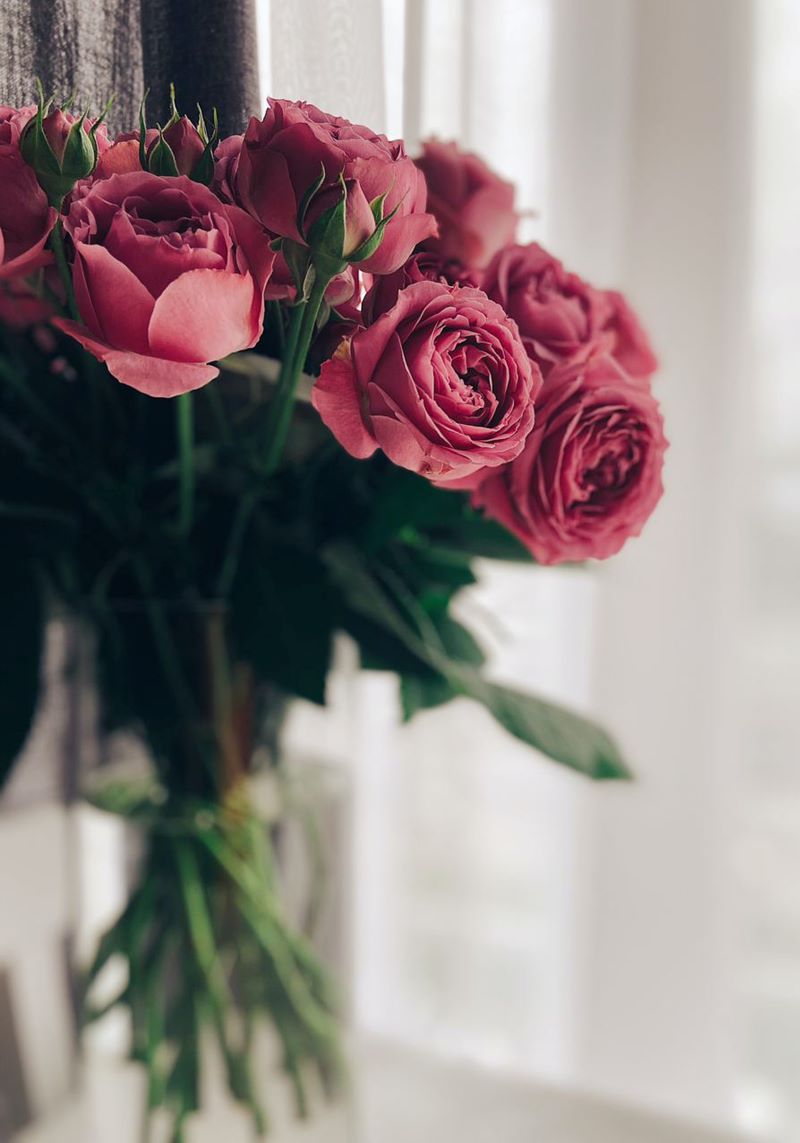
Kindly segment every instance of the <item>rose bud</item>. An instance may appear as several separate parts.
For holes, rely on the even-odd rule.
[[[324,245],[323,258],[329,250],[342,254],[370,273],[390,273],[403,264],[418,243],[437,232],[433,216],[425,212],[426,196],[424,178],[406,154],[402,141],[391,141],[369,129],[328,114],[307,103],[271,99],[264,120],[250,119],[236,167],[235,192],[237,199],[270,234],[301,246]],[[321,199],[327,205],[328,223],[309,236],[305,220],[315,221],[315,200]],[[345,199],[343,223],[334,214],[341,199]],[[353,245],[359,236],[366,236],[360,245]],[[333,192],[333,203],[326,198]]]
[[[415,162],[425,176],[428,189],[428,204],[439,225],[439,237],[426,240],[426,246],[447,259],[454,259],[471,268],[484,268],[498,250],[514,239],[519,218],[514,206],[515,188],[496,174],[476,155],[462,151],[456,144],[430,140],[423,143],[423,153]]]
[[[551,369],[537,401],[536,423],[520,455],[511,464],[491,474],[473,494],[473,504],[504,525],[522,541],[540,563],[549,564],[593,558],[604,559],[618,552],[628,538],[639,534],[662,494],[662,470],[666,441],[659,407],[650,393],[631,381],[616,361],[606,354]]]
[[[89,120],[85,112],[79,117],[60,108],[49,109],[51,101],[41,101],[36,114],[26,125],[20,143],[22,155],[35,172],[40,185],[46,193],[52,205],[59,207],[78,181],[85,179],[95,170],[100,152],[110,145],[105,129],[101,130],[103,117],[96,120]]]
[[[36,108],[17,109],[0,105],[0,247],[0,280],[9,280],[27,275],[50,260],[51,256],[44,248],[57,219],[57,213],[51,206],[32,169],[23,159],[20,149],[21,135],[26,125],[36,113]]]
[[[222,203],[209,189],[183,176],[166,179],[140,170],[95,182],[74,197],[64,226],[74,245],[73,286],[82,323],[60,319],[53,323],[73,337],[102,362],[118,380],[152,396],[173,396],[205,385],[220,372],[210,362],[255,345],[262,332],[265,290],[275,257],[260,227],[241,209]]]
[[[379,448],[394,462],[438,483],[467,488],[491,470],[510,461],[519,454],[534,423],[534,399],[542,378],[528,358],[512,321],[480,291],[425,280],[401,290],[393,307],[339,346],[333,358],[324,363],[311,400],[328,428],[351,455],[366,459]]]
[[[413,283],[427,280],[452,285],[479,287],[481,275],[476,270],[471,270],[456,260],[444,258],[436,252],[425,250],[411,256],[394,274],[377,277],[364,297],[362,308],[365,324],[370,324],[379,316],[394,305],[400,290]]]

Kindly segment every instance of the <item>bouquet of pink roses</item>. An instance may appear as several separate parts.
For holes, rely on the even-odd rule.
[[[449,610],[458,591],[474,582],[473,559],[480,556],[551,563],[609,557],[640,530],[660,498],[664,427],[649,384],[657,365],[645,332],[621,294],[592,287],[537,244],[518,245],[514,190],[473,155],[433,140],[412,160],[402,144],[306,104],[277,100],[239,136],[219,139],[215,126],[174,113],[166,126],[136,128],[111,138],[105,124],[41,99],[37,107],[0,107],[0,523],[5,539],[0,596],[6,635],[0,661],[0,775],[9,769],[28,731],[38,699],[44,623],[60,609],[92,635],[106,727],[133,727],[147,744],[153,767],[145,782],[111,784],[93,798],[140,823],[150,843],[129,907],[102,943],[89,982],[115,953],[126,957],[130,980],[113,1002],[128,1006],[133,1018],[133,1055],[149,1067],[151,1106],[172,1109],[177,1139],[198,1101],[200,1030],[207,1022],[217,1031],[232,1091],[265,1123],[248,1050],[256,1013],[271,1017],[302,1109],[309,1060],[331,1079],[337,1061],[335,1003],[308,939],[287,922],[277,897],[273,849],[246,792],[260,734],[287,696],[323,703],[334,633],[344,630],[359,646],[364,666],[399,674],[406,716],[462,695],[483,703],[506,729],[550,757],[597,779],[626,776],[614,742],[595,724],[526,692],[493,684],[482,674],[483,652]]]

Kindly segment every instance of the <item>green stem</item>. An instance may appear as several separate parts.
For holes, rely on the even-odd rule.
[[[298,381],[302,374],[329,279],[324,276],[317,277],[308,302],[299,302],[293,309],[276,389],[268,410],[266,430],[267,440],[263,471],[265,477],[271,476],[280,464],[290,423]],[[252,486],[241,500],[231,530],[218,582],[218,595],[225,599],[231,590],[238,565],[239,555],[249,521],[260,495],[260,487]]]
[[[289,331],[288,340],[276,391],[270,406],[267,424],[267,440],[264,467],[266,476],[272,475],[279,465],[284,449],[290,423],[298,383],[303,370],[314,333],[317,320],[329,279],[320,274],[315,280],[310,297],[306,303],[297,305],[293,313]]]
[[[51,244],[55,257],[57,266],[65,288],[69,313],[75,321],[81,321],[75,298],[71,272],[67,261],[63,237],[63,227],[60,217],[51,233]]]
[[[180,535],[184,537],[188,536],[192,526],[195,479],[193,449],[194,441],[194,433],[192,393],[188,392],[176,397],[177,411],[177,428],[179,455],[179,496],[178,529]]]

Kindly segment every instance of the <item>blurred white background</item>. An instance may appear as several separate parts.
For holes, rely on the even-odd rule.
[[[593,710],[618,731],[640,779],[633,787],[595,789],[531,755],[465,703],[426,716],[399,732],[391,680],[367,676],[345,703],[357,726],[357,747],[344,731],[355,794],[354,1008],[360,1026],[407,1042],[623,1097],[649,1107],[747,1127],[765,1139],[800,1140],[800,390],[796,349],[800,320],[800,6],[795,0],[356,0],[260,0],[264,92],[308,100],[415,142],[429,134],[460,139],[518,184],[526,237],[537,237],[592,281],[625,289],[644,316],[664,363],[657,385],[671,440],[664,502],[643,536],[611,564],[583,573],[488,567],[482,585],[462,606],[481,620],[498,675]],[[305,709],[293,723],[297,741],[316,741],[320,723]]]

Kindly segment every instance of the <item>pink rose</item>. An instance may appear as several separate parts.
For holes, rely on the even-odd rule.
[[[27,123],[37,112],[37,105],[30,105],[20,108],[16,108],[9,105],[0,104],[0,154],[5,149],[19,149],[19,143],[22,132]]]
[[[631,378],[646,385],[658,368],[658,360],[654,353],[647,334],[634,311],[622,294],[616,291],[604,291],[604,296],[609,307],[610,312],[602,331],[608,335],[608,349]]]
[[[19,277],[30,273],[48,261],[50,257],[45,246],[57,219],[56,211],[50,206],[46,194],[40,187],[34,172],[22,158],[20,147],[21,133],[37,108],[17,109],[0,104],[0,281]]]
[[[515,193],[513,185],[499,177],[477,155],[462,151],[456,144],[430,140],[423,144],[423,154],[415,161],[427,180],[429,206],[439,225],[439,236],[426,242],[427,247],[440,253],[444,258],[457,260],[469,267],[484,268],[499,248],[514,240],[518,219],[514,206]]]
[[[582,362],[559,366],[550,371],[537,402],[536,424],[521,454],[509,465],[490,476],[473,494],[473,502],[519,537],[540,563],[547,564],[613,556],[629,537],[638,535],[662,494],[662,467],[666,443],[660,409],[651,394],[631,381],[610,355],[599,355]]]
[[[519,454],[534,422],[534,399],[542,377],[529,361],[514,326],[505,313],[479,290],[424,281],[406,287],[398,295],[395,305],[369,326],[358,330],[323,367],[312,394],[312,402],[329,429],[351,455],[366,459],[379,447],[396,464],[421,474],[435,482],[468,487],[488,470],[507,463]]]
[[[489,296],[496,300],[517,323],[529,354],[539,365],[545,375],[556,364],[578,360],[598,349],[602,331],[611,314],[611,305],[603,293],[595,289],[575,274],[567,272],[561,262],[536,243],[507,246],[494,257],[484,276],[483,287]]]
[[[425,179],[407,156],[402,141],[391,141],[367,128],[328,114],[307,103],[271,99],[264,120],[250,119],[235,171],[235,192],[238,201],[272,234],[306,245],[306,235],[299,232],[297,218],[300,204],[324,171],[324,178],[307,218],[305,232],[325,205],[331,206],[341,194],[341,177],[347,185],[347,255],[374,232],[376,225],[369,204],[384,195],[383,217],[396,210],[375,253],[358,265],[371,273],[390,273],[404,263],[417,244],[437,231],[432,215],[425,213],[426,199]]]
[[[152,396],[174,396],[206,384],[220,372],[208,363],[256,344],[262,330],[265,289],[275,257],[258,226],[239,208],[221,203],[209,189],[183,176],[167,178],[139,171],[94,182],[72,202],[65,227],[74,245],[73,284],[83,324],[59,319],[55,322],[104,363],[118,380]]]
[[[378,276],[363,299],[362,311],[365,324],[371,324],[379,315],[394,306],[400,290],[411,284],[421,281],[437,281],[445,284],[480,287],[480,274],[457,261],[445,258],[433,251],[422,251],[413,255],[394,274]]]
[[[601,352],[609,352],[633,378],[646,384],[659,366],[646,333],[623,295],[615,291],[596,289],[577,275],[566,270],[560,261],[535,242],[526,246],[510,245],[497,254],[486,271],[482,284],[487,294],[504,307],[517,323],[529,354],[540,366],[545,376],[554,365],[580,360]]]

